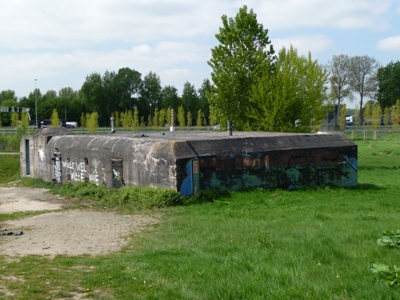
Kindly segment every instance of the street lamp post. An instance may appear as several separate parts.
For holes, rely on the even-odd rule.
[[[37,79],[35,79],[35,107],[36,123],[36,129],[38,129],[38,123],[37,108],[37,96],[36,85]]]

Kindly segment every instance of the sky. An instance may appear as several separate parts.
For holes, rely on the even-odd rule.
[[[240,8],[246,5],[256,13],[258,22],[266,29],[276,51],[292,45],[302,54],[306,55],[310,51],[313,58],[326,65],[334,55],[345,54],[350,56],[367,55],[374,58],[383,66],[400,60],[400,0],[255,0],[251,1],[227,0],[116,0],[0,0],[0,90],[14,90],[18,99],[27,96],[37,87],[43,93],[49,90],[59,91],[63,87],[71,87],[75,90],[80,89],[87,76],[93,73],[116,72],[121,68],[128,67],[141,73],[143,77],[150,72],[154,72],[160,77],[162,86],[173,85],[181,92],[186,81],[199,89],[204,79],[211,79],[211,69],[207,63],[211,56],[211,49],[219,44],[215,36],[222,25],[221,16],[235,17]]]

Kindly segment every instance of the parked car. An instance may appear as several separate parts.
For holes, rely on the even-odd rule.
[[[50,119],[44,119],[46,120],[42,120],[40,123],[40,127],[43,128],[47,128],[51,127],[51,123],[52,123]],[[63,122],[61,120],[59,123],[59,127],[63,126]]]
[[[78,126],[77,122],[73,121],[66,121],[65,123],[65,127],[68,128],[77,128]]]

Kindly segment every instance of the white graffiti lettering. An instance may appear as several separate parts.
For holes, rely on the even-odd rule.
[[[44,162],[45,158],[45,153],[43,149],[39,149],[38,152],[40,162]]]
[[[98,176],[97,169],[94,169],[93,173],[91,174],[89,174],[89,181],[96,183],[96,185],[99,185],[99,180]]]
[[[85,179],[85,173],[87,172],[86,168],[86,164],[83,162],[79,162],[63,161],[62,163],[62,167],[68,169],[70,173],[71,178],[70,176],[72,182],[77,182],[84,181]]]
[[[61,161],[59,156],[56,156],[55,158],[54,165],[55,181],[57,183],[61,183],[61,178],[62,174],[61,167]]]

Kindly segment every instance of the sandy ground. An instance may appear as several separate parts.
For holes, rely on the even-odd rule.
[[[22,235],[17,236],[11,235],[0,236],[0,254],[11,256],[20,256],[33,254],[53,257],[58,254],[75,255],[88,254],[92,255],[105,254],[119,250],[127,244],[133,233],[143,230],[150,225],[157,223],[157,219],[142,215],[124,215],[111,212],[96,211],[89,208],[71,209],[62,209],[66,206],[70,206],[73,202],[58,196],[50,194],[46,189],[34,189],[22,187],[0,187],[0,214],[9,214],[24,211],[41,211],[42,214],[17,220],[1,222],[0,226],[1,232],[18,232],[23,231]]]

